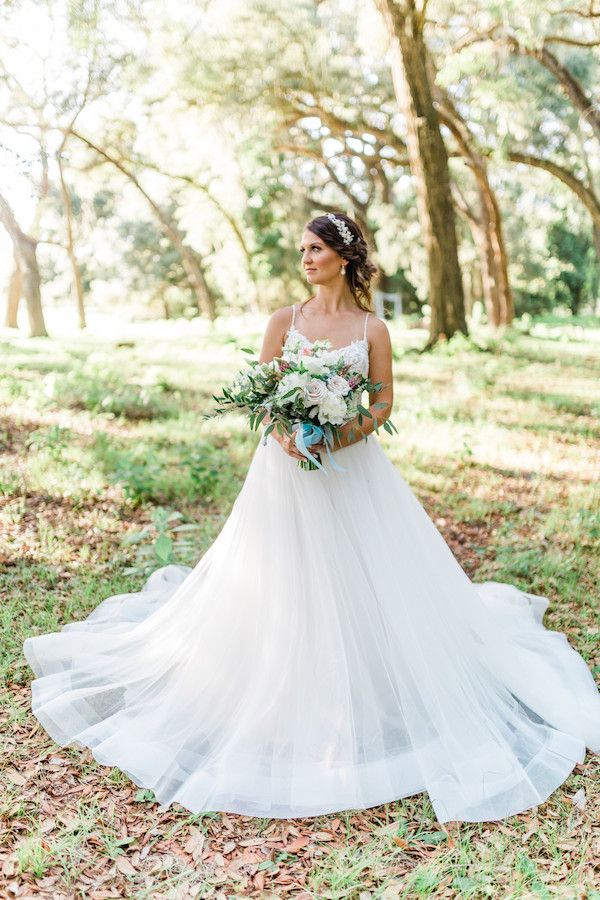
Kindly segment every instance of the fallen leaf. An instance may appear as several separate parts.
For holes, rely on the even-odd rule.
[[[123,874],[128,875],[136,875],[137,871],[132,864],[128,858],[124,856],[120,856],[116,862],[116,866],[117,870]]]
[[[22,786],[27,783],[27,779],[15,770],[14,769],[10,769],[5,772],[7,779],[18,786]]]
[[[2,873],[7,876],[10,877],[17,874],[19,870],[19,864],[17,858],[13,856],[8,858],[3,861],[2,868]]]
[[[185,852],[189,853],[195,861],[201,858],[205,843],[205,836],[201,829],[196,826],[190,826],[188,838],[184,846]]]
[[[310,843],[310,838],[306,836],[302,836],[285,845],[285,851],[291,853],[295,853],[305,847]]]

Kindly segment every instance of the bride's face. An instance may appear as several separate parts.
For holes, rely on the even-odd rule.
[[[343,263],[342,257],[313,232],[305,230],[303,234],[300,247],[302,263],[307,281],[311,284],[319,284],[328,283],[342,277],[340,270]]]

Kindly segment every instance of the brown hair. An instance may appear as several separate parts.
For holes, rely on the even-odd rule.
[[[323,240],[326,244],[337,252],[344,260],[346,271],[345,277],[358,307],[366,311],[373,311],[373,307],[370,283],[374,275],[379,271],[368,257],[368,246],[357,223],[344,213],[335,211],[334,215],[346,225],[353,239],[351,243],[345,244],[336,225],[325,215],[320,215],[311,220],[305,227]]]

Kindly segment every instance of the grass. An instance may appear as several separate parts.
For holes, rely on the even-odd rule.
[[[58,630],[65,622],[83,618],[106,596],[140,589],[144,572],[161,562],[159,551],[178,562],[193,564],[213,542],[239,493],[257,438],[239,417],[202,421],[214,393],[242,361],[241,346],[259,347],[263,321],[228,320],[211,329],[203,323],[129,326],[126,335],[28,340],[4,332],[0,370],[0,605],[2,695],[2,770],[0,866],[11,893],[47,897],[216,897],[292,897],[296,900],[456,897],[475,898],[600,897],[595,880],[592,817],[598,806],[598,758],[590,754],[544,805],[501,822],[438,826],[426,794],[375,808],[293,822],[211,813],[195,817],[177,805],[165,809],[120,771],[99,765],[87,749],[55,746],[29,712],[31,672],[20,649],[27,635]],[[472,341],[457,339],[424,356],[413,352],[420,336],[393,323],[396,435],[380,434],[386,452],[422,502],[468,574],[477,580],[496,579],[550,597],[546,627],[564,632],[597,677],[600,673],[596,620],[599,586],[600,494],[598,486],[600,322],[590,319],[570,325],[548,317],[498,338],[483,332]],[[583,810],[571,800],[583,788],[586,802]]]

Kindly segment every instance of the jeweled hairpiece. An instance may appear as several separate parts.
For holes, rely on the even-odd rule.
[[[346,223],[342,220],[338,218],[331,212],[326,214],[336,227],[342,239],[345,244],[351,244],[354,238]]]

